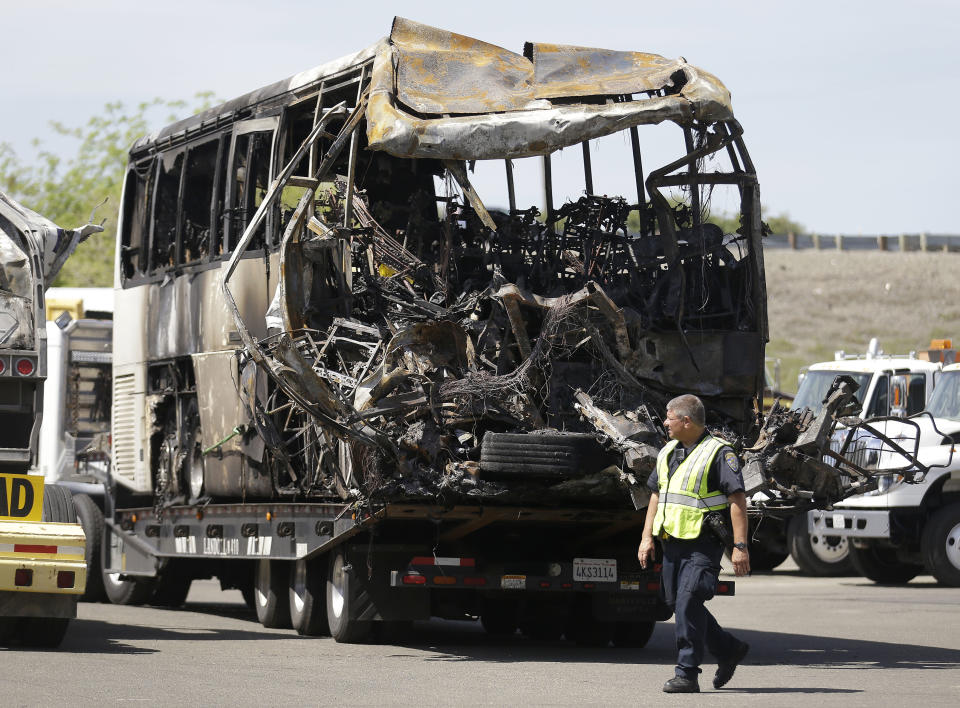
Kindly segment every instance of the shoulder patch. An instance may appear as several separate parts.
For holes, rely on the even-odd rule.
[[[732,450],[728,450],[724,455],[724,460],[730,469],[735,472],[739,470],[740,465],[739,460],[735,454]]]

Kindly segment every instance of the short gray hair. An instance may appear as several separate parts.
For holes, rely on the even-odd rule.
[[[702,402],[697,396],[690,394],[685,394],[672,399],[667,405],[667,410],[674,412],[675,415],[682,417],[689,417],[693,423],[701,427],[705,426],[705,408]]]

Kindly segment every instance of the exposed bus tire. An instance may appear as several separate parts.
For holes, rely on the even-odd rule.
[[[289,609],[292,625],[299,635],[316,636],[329,634],[326,606],[326,579],[324,569],[324,559],[298,560],[290,564],[289,593]]]
[[[328,567],[326,582],[326,602],[327,618],[330,635],[339,643],[355,643],[363,641],[369,636],[371,629],[371,622],[357,620],[357,590],[354,586],[351,570],[343,551],[338,549],[329,554]]]
[[[62,643],[70,622],[70,618],[30,617],[21,617],[19,621],[20,644],[24,647],[39,648],[56,648]]]
[[[289,570],[286,562],[266,559],[259,559],[256,567],[254,581],[254,602],[258,620],[265,628],[290,628],[289,602],[287,600],[287,587]]]
[[[100,570],[104,521],[103,513],[92,498],[84,494],[76,494],[73,499],[77,515],[86,537],[85,557],[87,568],[86,588],[80,599],[87,602],[105,602],[107,598]]]
[[[790,554],[786,552],[781,552],[768,548],[762,544],[752,543],[749,549],[749,558],[751,571],[765,572],[773,570],[785,561]],[[725,549],[724,554],[728,559],[731,557],[731,550]]]
[[[49,485],[44,488],[42,515],[42,520],[51,522],[68,523],[76,523],[78,518],[71,494],[66,488],[54,485]]]
[[[646,621],[620,621],[615,623],[613,635],[613,643],[616,647],[623,648],[642,648],[646,646],[650,639],[654,631],[656,623],[653,619]]]
[[[859,548],[851,544],[850,549],[850,558],[853,566],[859,574],[879,584],[905,584],[918,575],[923,570],[920,566],[900,561],[897,557],[895,550],[870,544],[863,548]]]
[[[924,559],[927,567],[940,584],[960,588],[960,504],[951,504],[935,512],[928,521],[922,534],[921,545]]]
[[[801,514],[792,518],[787,526],[788,546],[791,556],[803,573],[818,577],[830,577],[850,574],[854,569],[850,554],[850,544],[847,538],[821,535],[811,536],[808,530],[806,514]],[[751,550],[751,567],[753,565],[752,548]]]

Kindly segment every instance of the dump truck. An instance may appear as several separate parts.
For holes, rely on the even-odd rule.
[[[43,415],[43,388],[47,371],[44,290],[79,243],[102,227],[92,223],[78,229],[64,230],[0,192],[0,549],[0,643],[37,647],[56,647],[62,642],[71,618],[76,617],[77,599],[84,590],[86,578],[86,537],[77,519],[71,494],[66,488],[45,484],[43,476],[30,473],[37,464],[39,432]]]
[[[259,89],[143,137],[131,147],[123,194],[116,260],[110,464],[103,500],[101,574],[106,594],[116,603],[181,604],[195,578],[213,578],[244,593],[263,625],[358,642],[384,626],[432,617],[480,620],[487,631],[641,647],[669,611],[660,599],[657,571],[640,569],[636,553],[667,402],[680,393],[696,393],[707,405],[709,427],[744,453],[752,490],[775,485],[784,503],[821,505],[869,487],[868,477],[850,481],[819,461],[825,441],[853,393],[842,385],[822,417],[794,417],[777,411],[767,428],[760,414],[767,326],[758,181],[727,91],[720,80],[686,61],[645,53],[528,42],[521,53],[398,17],[388,37],[366,49]],[[720,197],[737,208],[737,228],[721,227],[710,206]]]

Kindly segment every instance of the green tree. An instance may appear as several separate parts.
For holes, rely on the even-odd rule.
[[[82,126],[70,127],[58,121],[50,121],[54,133],[78,141],[75,154],[65,157],[45,149],[39,140],[33,141],[37,157],[27,162],[6,143],[0,143],[0,188],[13,198],[65,228],[74,228],[86,222],[93,207],[107,199],[107,203],[97,211],[97,220],[107,218],[104,232],[90,236],[67,261],[53,285],[62,286],[112,286],[116,230],[128,149],[137,138],[147,133],[159,123],[168,123],[217,103],[210,91],[196,94],[193,110],[188,110],[188,102],[156,99],[138,104],[131,112],[120,102],[108,103]]]
[[[769,215],[765,207],[761,207],[762,220],[768,225],[770,233],[777,234],[793,233],[798,234],[807,233],[805,227],[801,224],[792,220],[786,212],[781,212],[775,215]],[[726,233],[736,233],[739,227],[739,215],[726,212],[709,213],[708,221],[717,225]],[[640,230],[640,215],[635,209],[628,215],[628,228],[635,232]],[[671,197],[670,202],[671,206],[675,206],[680,201]]]

